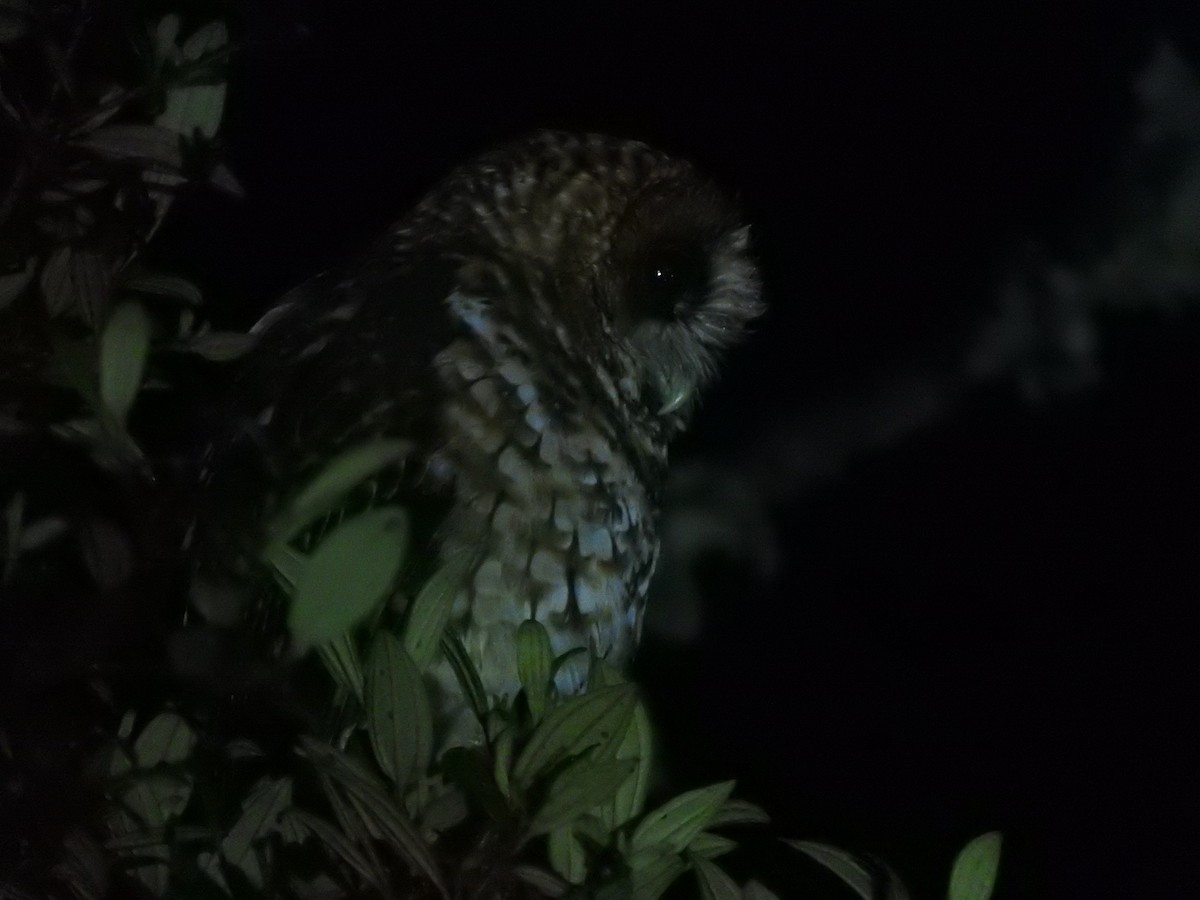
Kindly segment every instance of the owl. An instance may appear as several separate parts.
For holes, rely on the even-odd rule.
[[[260,493],[263,507],[303,482],[339,451],[380,436],[405,440],[409,452],[377,497],[407,507],[415,523],[416,558],[455,562],[464,574],[450,618],[491,694],[514,696],[518,687],[514,634],[531,617],[546,626],[555,653],[586,647],[619,667],[629,659],[639,640],[648,587],[658,551],[656,524],[671,439],[685,427],[699,391],[713,378],[722,356],[763,309],[747,228],[729,197],[690,166],[634,140],[546,132],[500,148],[455,171],[359,258],[294,289],[254,327],[259,339],[238,385],[245,444],[258,456],[257,474],[226,494]],[[586,662],[559,670],[559,687],[566,692],[580,688]],[[442,666],[442,690],[457,690]]]

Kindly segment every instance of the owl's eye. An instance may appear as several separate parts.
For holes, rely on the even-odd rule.
[[[708,287],[709,273],[706,255],[700,247],[674,246],[659,249],[645,258],[641,273],[641,292],[645,298],[648,314],[656,318],[676,319],[702,304]]]

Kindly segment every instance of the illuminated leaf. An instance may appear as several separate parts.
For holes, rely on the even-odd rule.
[[[631,840],[633,852],[656,845],[664,845],[676,852],[682,852],[699,833],[707,828],[722,805],[728,798],[734,786],[734,781],[726,781],[679,795],[645,816],[634,831]]]
[[[101,401],[118,421],[124,421],[140,389],[150,343],[151,323],[144,309],[138,303],[126,302],[115,308],[101,335],[100,342],[100,377],[99,388]]]
[[[597,763],[585,757],[573,762],[554,778],[550,785],[545,801],[532,818],[528,828],[529,834],[541,834],[569,824],[589,810],[611,799],[619,786],[626,780],[636,767],[634,760],[622,760]]]
[[[694,858],[692,861],[702,900],[742,900],[742,892],[734,880],[717,865],[704,858]]]
[[[366,703],[368,732],[372,748],[379,765],[397,787],[405,787],[427,771],[432,753],[433,737],[433,722],[427,691],[420,672],[396,637],[386,630],[382,630],[375,636],[368,660],[366,675]]]
[[[518,758],[512,773],[515,780],[526,785],[551,766],[567,756],[575,755],[610,740],[614,734],[622,735],[632,717],[637,698],[633,685],[615,685],[569,698],[550,712],[537,728]]]
[[[424,585],[410,606],[403,634],[404,646],[414,663],[422,670],[427,668],[435,657],[451,613],[455,596],[462,583],[461,568],[453,565],[445,565],[433,574]]]
[[[534,723],[540,721],[547,705],[550,683],[550,670],[553,663],[553,653],[549,637],[542,624],[532,619],[521,622],[517,632],[517,664],[518,674]]]
[[[999,831],[992,831],[981,835],[970,841],[958,854],[953,865],[949,883],[948,900],[989,900],[993,892],[998,870],[1003,837]]]
[[[156,716],[143,728],[134,745],[134,757],[139,768],[148,769],[161,762],[178,763],[185,761],[190,755],[197,742],[197,736],[187,721],[174,712],[165,712]]]
[[[321,541],[299,574],[289,612],[288,625],[299,648],[331,640],[358,623],[383,601],[398,577],[405,555],[408,533],[407,514],[397,507],[381,507],[364,513],[341,524]]]

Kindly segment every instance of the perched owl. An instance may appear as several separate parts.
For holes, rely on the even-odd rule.
[[[456,171],[358,260],[292,290],[254,329],[260,337],[238,389],[247,422],[243,442],[260,457],[259,474],[239,488],[223,488],[240,504],[247,490],[260,492],[263,506],[294,488],[340,450],[380,435],[404,439],[412,449],[382,494],[410,510],[417,523],[417,557],[459,561],[466,573],[450,618],[493,694],[516,693],[515,630],[531,616],[546,626],[556,653],[588,647],[620,666],[635,649],[657,550],[656,519],[670,439],[684,428],[698,390],[712,378],[722,354],[761,310],[759,275],[748,251],[748,231],[728,197],[692,168],[641,143],[593,135],[542,133],[499,149]],[[578,689],[582,669],[568,667],[558,676],[564,690]]]

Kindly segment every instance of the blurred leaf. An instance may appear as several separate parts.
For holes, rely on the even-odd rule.
[[[109,895],[108,861],[105,857],[102,850],[86,832],[79,828],[72,828],[63,839],[61,860],[52,868],[51,877],[69,885],[76,900],[102,900]]]
[[[159,20],[154,33],[154,51],[156,60],[161,64],[176,62],[180,56],[177,43],[181,22],[179,15],[171,13]]]
[[[354,697],[360,705],[364,703],[365,693],[365,676],[352,634],[343,631],[339,636],[317,647],[318,654],[334,682]]]
[[[396,637],[386,630],[381,630],[374,639],[368,660],[366,676],[367,729],[373,751],[380,766],[398,788],[405,787],[427,772],[432,754],[433,738],[433,721],[427,691],[420,672]]]
[[[84,246],[74,247],[64,244],[53,250],[47,258],[40,277],[40,287],[47,311],[53,317],[73,315],[94,329],[104,319],[109,300],[111,277],[111,264],[107,257],[96,249]]]
[[[957,855],[951,871],[948,893],[949,900],[989,900],[993,893],[999,865],[1003,836],[999,831],[991,831],[974,838]]]
[[[206,332],[190,339],[181,346],[183,350],[214,362],[226,362],[238,359],[249,353],[258,342],[255,336],[239,332]]]
[[[183,163],[179,134],[173,130],[155,125],[135,124],[108,124],[77,141],[79,145],[91,150],[103,158],[118,161],[136,161],[156,171],[168,174],[178,174]]]
[[[513,873],[517,878],[536,889],[542,896],[555,898],[565,896],[569,886],[552,873],[538,867],[524,864],[513,866]]]
[[[681,856],[662,845],[656,845],[633,853],[627,860],[630,869],[634,900],[657,900],[688,867]]]
[[[300,740],[300,752],[312,761],[317,768],[328,777],[330,783],[326,786],[326,795],[336,809],[344,800],[334,788],[334,784],[344,792],[344,798],[362,819],[372,834],[377,834],[408,863],[414,871],[422,873],[437,889],[440,896],[448,900],[449,894],[438,866],[416,827],[396,805],[376,778],[347,756],[329,745],[303,735]]]
[[[379,893],[387,894],[387,877],[385,872],[362,852],[340,831],[331,823],[319,817],[296,808],[291,808],[284,813],[285,818],[292,819],[300,826],[311,832],[332,854],[341,859]]]
[[[220,844],[222,855],[227,862],[241,870],[251,884],[257,889],[263,889],[263,875],[254,847],[255,843],[280,830],[279,818],[292,804],[292,780],[288,777],[273,779],[264,777],[256,783],[250,795],[242,804],[243,813]]]
[[[737,842],[727,837],[709,832],[700,832],[687,847],[688,854],[706,859],[712,859],[731,852],[737,848]]]
[[[550,670],[553,663],[553,653],[546,629],[536,620],[530,619],[521,623],[517,632],[517,665],[519,680],[524,690],[534,723],[539,722],[546,708],[550,686]]]
[[[190,306],[201,306],[203,298],[201,291],[195,284],[181,277],[151,272],[143,272],[123,280],[122,287],[128,291],[176,299]]]
[[[488,701],[478,672],[469,657],[458,635],[451,630],[443,631],[440,647],[455,675],[458,684],[480,724],[484,725],[488,708]]]
[[[627,727],[638,699],[632,685],[617,685],[570,697],[550,712],[536,729],[518,758],[513,770],[514,779],[525,786],[563,758],[577,754],[607,741],[615,734],[621,734]]]
[[[105,590],[113,590],[126,583],[133,573],[134,565],[134,552],[128,536],[120,526],[106,518],[90,517],[81,524],[78,533],[82,556],[89,573],[97,585]]]
[[[218,190],[237,198],[245,197],[245,190],[226,165],[219,163],[212,168],[209,174],[209,184]]]
[[[134,757],[139,768],[149,769],[161,762],[172,763],[183,763],[190,755],[197,742],[197,736],[186,720],[175,712],[164,712],[156,716],[143,728],[134,745]]]
[[[528,827],[528,834],[537,835],[567,825],[592,808],[611,800],[617,789],[635,769],[637,763],[631,759],[596,763],[585,756],[572,763],[553,779],[544,802],[532,818]]]
[[[497,787],[505,797],[512,797],[510,779],[515,743],[515,727],[509,727],[501,730],[496,736],[494,744],[494,760],[493,771]]]
[[[0,311],[5,310],[16,298],[20,296],[32,281],[36,270],[37,259],[30,256],[22,270],[0,275]]]
[[[805,854],[835,874],[863,900],[907,900],[908,894],[901,881],[891,870],[835,846],[816,842],[784,839],[784,843]],[[883,894],[880,893],[877,875],[884,876]]]
[[[398,577],[405,556],[408,534],[408,516],[399,507],[382,507],[370,510],[342,523],[320,542],[299,575],[289,612],[288,626],[298,647],[306,647],[333,639],[359,622],[383,601]]]
[[[630,846],[634,852],[656,845],[664,845],[676,852],[682,852],[699,833],[709,826],[717,812],[729,797],[734,785],[732,780],[683,793],[667,802],[646,816],[633,832]]]
[[[612,803],[605,812],[604,819],[610,829],[614,829],[637,817],[643,811],[648,790],[653,760],[653,734],[648,715],[640,699],[636,704],[627,730],[615,752],[615,758],[621,760],[629,759],[637,761],[637,766],[632,776],[620,787]]]
[[[587,855],[581,842],[570,827],[560,827],[551,830],[548,836],[548,855],[552,868],[571,884],[582,885],[587,877]]]
[[[700,890],[700,897],[704,900],[742,900],[742,892],[734,880],[718,866],[707,859],[701,857],[694,858],[692,862]]]
[[[290,596],[294,593],[296,586],[309,562],[309,556],[288,545],[276,542],[267,546],[262,555],[263,559],[272,567],[272,572],[281,588]]]
[[[397,439],[379,439],[353,448],[338,455],[315,476],[292,500],[284,511],[269,523],[267,533],[274,541],[287,542],[315,520],[337,508],[344,500],[349,491],[382,469],[401,460],[412,451],[413,445],[409,442]]]
[[[190,779],[181,776],[160,772],[147,773],[137,773],[121,795],[121,800],[125,807],[135,814],[142,823],[152,828],[162,828],[182,813],[191,797],[192,787]]]
[[[70,529],[69,523],[63,518],[58,516],[47,516],[37,520],[23,524],[20,529],[17,544],[17,552],[22,553],[34,551],[44,547],[68,533]]]
[[[419,669],[425,670],[434,659],[452,610],[455,596],[464,581],[461,566],[446,564],[437,570],[426,582],[410,606],[403,634],[404,647]]]
[[[99,352],[100,376],[99,388],[101,401],[117,420],[124,422],[140,389],[150,341],[151,323],[144,309],[137,302],[126,302],[116,307],[101,335]]]
[[[760,883],[754,880],[752,880],[744,885],[742,892],[743,900],[781,900],[776,894]]]
[[[770,824],[770,819],[766,812],[760,807],[747,801],[731,798],[724,803],[713,818],[709,827],[713,828],[734,825],[751,825]]]

